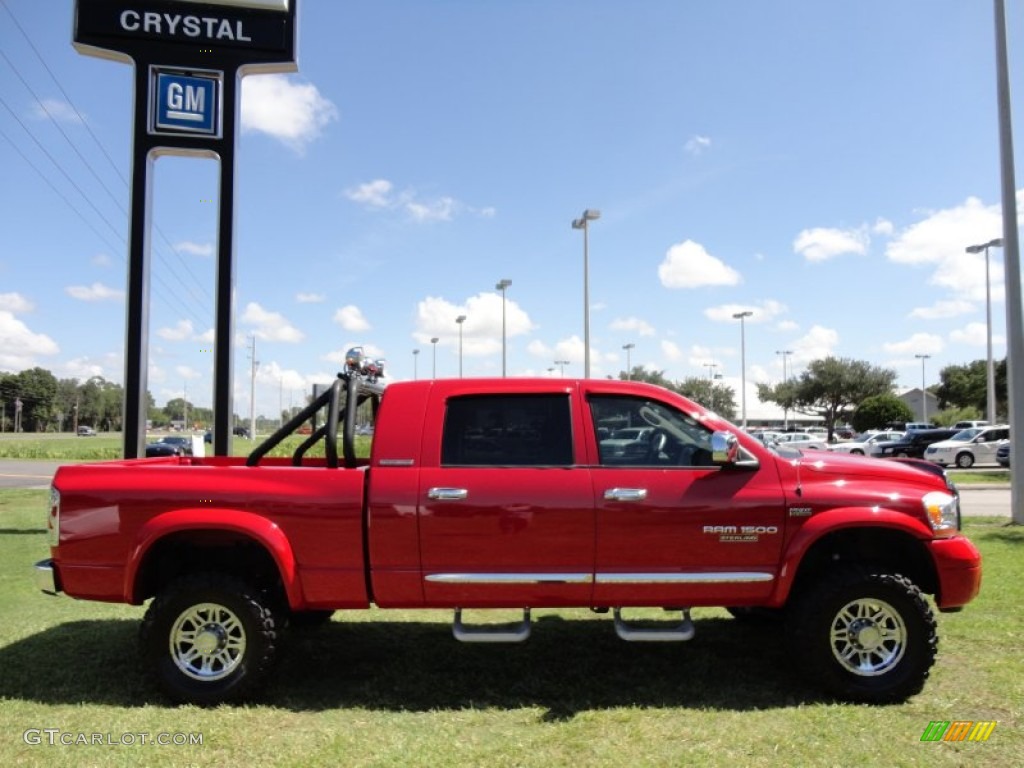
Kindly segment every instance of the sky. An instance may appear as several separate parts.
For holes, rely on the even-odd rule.
[[[616,0],[298,0],[298,72],[245,77],[236,157],[234,411],[248,415],[252,387],[259,415],[300,404],[314,383],[331,381],[352,345],[384,359],[390,380],[459,376],[459,315],[464,376],[502,375],[502,280],[511,280],[504,301],[508,376],[584,375],[584,240],[572,223],[587,209],[601,211],[586,232],[592,377],[618,376],[630,363],[661,371],[671,380],[716,374],[735,389],[780,381],[829,354],[892,368],[902,388],[937,385],[941,368],[986,358],[985,256],[964,250],[1002,235],[992,2],[977,0],[862,0],[857,3]],[[71,46],[74,0],[0,0],[0,372],[42,366],[61,378],[123,380],[133,66],[81,54]],[[162,157],[154,164],[152,285],[148,387],[159,405],[182,395],[200,407],[212,405],[218,165],[214,159]],[[1006,0],[1015,150],[1024,157],[1024,1]],[[990,249],[993,356],[1006,355],[1003,252]]]

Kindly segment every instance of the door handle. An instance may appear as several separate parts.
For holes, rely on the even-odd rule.
[[[454,488],[435,487],[429,489],[427,494],[429,499],[434,500],[449,500],[453,501],[466,499],[468,496],[468,489]]]
[[[618,501],[641,501],[646,499],[647,495],[647,489],[641,488],[612,488],[604,490],[604,499]]]

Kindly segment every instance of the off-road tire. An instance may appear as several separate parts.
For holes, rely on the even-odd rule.
[[[172,582],[153,599],[144,617],[140,630],[140,650],[145,673],[173,700],[205,706],[247,698],[258,688],[271,668],[278,645],[280,620],[271,600],[263,593],[235,577],[217,573],[205,573],[185,576]]]
[[[835,696],[848,701],[874,703],[897,703],[919,693],[929,675],[937,653],[938,637],[934,614],[919,588],[906,577],[879,568],[848,566],[822,578],[799,592],[794,598],[789,618],[788,632],[792,659],[809,681],[823,686]]]

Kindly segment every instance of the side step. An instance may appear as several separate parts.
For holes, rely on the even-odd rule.
[[[455,608],[453,624],[453,635],[457,641],[469,643],[508,643],[523,642],[529,638],[531,630],[531,623],[530,608],[523,608],[523,619],[520,623],[487,625],[469,627],[462,622],[462,608]]]
[[[691,640],[695,634],[695,627],[690,617],[690,609],[681,609],[681,619],[678,623],[668,624],[662,627],[645,627],[641,628],[630,625],[621,616],[621,608],[614,608],[614,620],[616,633],[623,640],[630,642],[678,642]]]

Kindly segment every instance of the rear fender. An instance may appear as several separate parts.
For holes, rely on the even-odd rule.
[[[124,590],[125,602],[136,603],[135,591],[139,570],[151,548],[166,535],[190,531],[227,531],[244,536],[258,543],[269,553],[277,567],[290,606],[302,605],[303,601],[300,581],[298,577],[295,556],[285,534],[277,524],[260,515],[234,509],[203,508],[199,509],[190,508],[165,512],[147,521],[140,529],[125,572]]]

